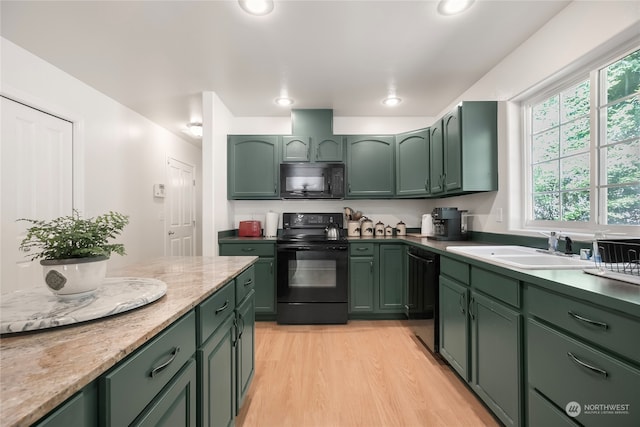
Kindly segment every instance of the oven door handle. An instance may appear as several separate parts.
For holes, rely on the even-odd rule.
[[[308,246],[281,246],[276,249],[279,251],[309,251],[313,249],[312,247]]]

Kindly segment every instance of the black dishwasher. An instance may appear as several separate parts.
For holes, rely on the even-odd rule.
[[[438,355],[439,351],[438,287],[439,283],[439,255],[426,250],[411,246],[408,250],[408,281],[405,310],[409,325],[419,339],[434,355]]]

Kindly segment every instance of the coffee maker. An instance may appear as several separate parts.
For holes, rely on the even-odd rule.
[[[427,237],[430,239],[447,241],[448,240],[466,240],[467,238],[466,227],[462,226],[462,211],[461,211],[454,207],[445,207],[443,208],[436,208],[432,210],[433,235]]]

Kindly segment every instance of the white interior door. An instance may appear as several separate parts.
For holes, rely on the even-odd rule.
[[[1,172],[1,200],[0,219],[1,223],[0,268],[0,291],[5,292],[39,286],[44,286],[41,269],[38,262],[31,262],[18,248],[20,242],[24,237],[28,223],[15,221],[20,218],[40,219],[45,220],[71,214],[73,206],[73,143],[72,139],[73,129],[72,123],[50,115],[2,97],[1,102],[1,141],[0,150]]]
[[[193,256],[195,252],[195,183],[194,166],[169,158],[168,163],[168,184],[166,188],[166,197],[165,201],[167,224],[166,247],[166,254],[172,256]]]

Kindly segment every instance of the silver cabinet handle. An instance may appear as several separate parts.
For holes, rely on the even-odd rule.
[[[241,250],[244,252],[251,252],[255,251],[255,248],[250,247],[248,248],[242,248]]]
[[[459,303],[462,315],[463,314],[465,314],[465,298],[464,294],[460,293]]]
[[[604,329],[608,329],[608,324],[601,322],[593,320],[587,318],[577,314],[571,311],[568,311],[568,314],[572,317],[583,322],[599,327]]]
[[[244,284],[245,288],[247,286],[249,286],[253,283],[253,279],[248,279]]]
[[[582,367],[583,367],[591,371],[601,375],[606,378],[608,375],[607,371],[604,370],[591,365],[583,361],[582,361],[570,352],[567,352],[568,357],[575,363]]]
[[[475,299],[472,297],[471,297],[469,305],[469,313],[472,320],[475,320],[476,314],[475,316],[474,309]]]
[[[234,347],[236,347],[239,337],[238,332],[238,324],[237,319],[235,316],[233,319],[233,327],[234,325],[233,331],[234,333],[232,345]]]
[[[225,302],[220,308],[216,309],[214,314],[216,315],[222,312],[228,308],[229,304],[229,300],[226,300]]]
[[[169,366],[175,359],[180,350],[180,346],[176,346],[173,350],[170,355],[170,357],[167,361],[156,367],[151,370],[150,375],[151,378],[158,374]]]
[[[373,263],[371,260],[370,265],[370,270],[373,274]]]
[[[369,249],[367,248],[361,247],[357,247],[356,250],[359,251],[366,251]]]

